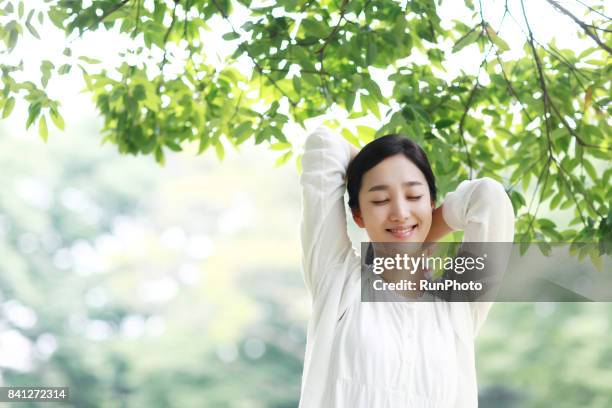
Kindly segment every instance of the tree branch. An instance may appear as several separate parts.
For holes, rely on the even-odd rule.
[[[589,9],[591,11],[603,17],[609,21],[612,20],[612,19],[601,12],[591,7],[580,0],[576,0],[577,2],[578,3]]]
[[[316,70],[300,69],[300,73],[306,73],[318,75],[328,76],[332,76],[331,74],[325,71],[321,70]],[[262,69],[267,71],[274,72],[279,72],[288,73],[290,69],[282,68],[284,69],[276,68],[263,67]]]
[[[536,66],[542,92],[542,96],[544,107],[544,114],[546,135],[548,144],[549,157],[562,173],[566,175],[568,179],[562,178],[566,183],[580,215],[584,225],[586,225],[585,219],[581,211],[580,207],[570,183],[571,179],[570,175],[565,170],[554,155],[552,148],[552,141],[550,136],[551,130],[551,126],[550,122],[551,114],[550,110],[552,102],[549,96],[540,60],[533,41],[533,36],[524,6],[524,0],[520,0],[523,15],[529,34],[528,41],[533,54]],[[602,217],[589,202],[589,200],[585,200],[591,207],[595,213]]]
[[[121,0],[120,2],[106,11],[93,23],[83,29],[79,34],[79,35],[72,40],[68,41],[71,43],[78,38],[82,38],[82,35],[86,32],[99,25],[108,17],[112,14],[120,9],[131,0]]]
[[[258,63],[256,59],[242,43],[237,46],[249,56],[256,68],[259,73],[267,78],[271,83],[288,101],[293,108],[297,108],[297,102],[293,101],[285,92],[276,82],[270,75],[264,72],[264,68]],[[230,27],[235,34],[239,34],[236,30],[233,25],[229,19],[229,17],[216,0],[212,0],[213,3],[222,16],[228,23]]]
[[[175,2],[172,14],[170,26],[168,28],[165,34],[163,39],[164,49],[163,57],[161,62],[159,66],[160,72],[162,71],[167,62],[167,51],[166,44],[168,40],[170,34],[176,21],[176,11],[178,2]],[[162,72],[162,76],[163,76],[163,72]]]
[[[192,0],[187,0],[187,2],[185,8],[185,16],[183,30],[183,37],[188,40],[188,26],[189,16],[189,12],[192,6]]]
[[[612,150],[612,146],[603,146],[586,143],[575,131],[569,124],[552,101],[550,101],[550,106],[553,110],[558,118],[569,132],[576,140],[578,144],[586,148],[593,148],[605,150]]]
[[[320,49],[316,51],[319,60],[320,66],[320,71],[323,72],[324,70],[324,53],[331,40],[337,33],[344,18],[345,10],[349,0],[343,0],[343,1],[340,7],[340,16],[337,23],[328,36],[324,40],[324,42]],[[327,82],[326,78],[321,73],[320,79],[322,86],[322,90],[327,103],[327,107],[329,107],[329,98],[333,103],[334,99],[330,92]]]
[[[132,33],[131,37],[134,38],[138,35],[138,30],[139,30],[141,14],[142,0],[137,0],[136,7],[136,11],[137,13],[136,18],[135,27]]]
[[[522,102],[512,84],[505,70],[500,56],[496,46],[489,32],[484,25],[487,24],[484,19],[484,15],[482,7],[482,1],[480,1],[480,6],[481,24],[486,35],[492,45],[495,46],[495,51],[496,59],[500,68],[503,77],[508,89],[520,105],[521,109],[531,123],[532,119],[533,120],[531,116],[528,112],[524,107]],[[503,15],[501,20],[502,24],[505,16],[509,14],[509,10],[506,1]],[[500,30],[501,28],[501,22],[500,24]]]
[[[573,64],[569,61],[557,50],[553,47],[549,45],[548,46],[541,43],[534,37],[533,39],[534,43],[541,47],[548,54],[568,67],[570,74],[572,74],[582,89],[582,90],[586,92],[587,88],[584,84],[580,78],[581,75],[585,80],[592,80],[588,76]],[[522,26],[511,13],[507,13],[512,19],[525,36],[528,37],[528,34],[524,31]],[[601,111],[605,109],[601,104],[596,101],[593,101],[593,104],[598,106]]]
[[[571,183],[562,176],[561,180],[565,182],[572,198],[575,204],[578,211],[580,217],[584,226],[588,226],[585,218],[583,214],[582,213],[579,203],[576,198],[574,193],[573,190]],[[567,174],[564,168],[557,161],[553,161],[557,167],[563,174]]]
[[[529,171],[539,163],[548,152],[544,151],[527,169],[523,171],[522,175],[525,175],[529,173]],[[521,180],[519,177],[519,179],[515,181],[512,185],[510,185],[509,189],[513,189],[516,185]]]
[[[581,145],[588,148],[594,148],[606,150],[612,150],[612,147],[601,146],[587,143],[578,135],[559,111],[554,103],[551,99],[545,83],[545,79],[540,60],[535,49],[535,40],[525,13],[524,8],[523,9],[523,14],[528,30],[527,36],[534,58],[543,95],[543,100],[545,108],[545,119],[547,123],[547,132],[550,132],[549,116],[551,113],[551,108],[562,123],[567,128],[569,132],[577,141]],[[572,64],[566,61],[565,62],[570,68],[570,70],[578,72],[576,67]],[[584,89],[584,86],[576,75],[576,78]],[[563,60],[559,53],[558,59]],[[523,6],[522,0],[521,1],[521,5]]]
[[[536,219],[539,208],[542,201],[543,194],[546,187],[546,184],[548,180],[549,172],[544,171],[548,169],[550,165],[551,159],[549,156],[541,171],[538,177],[534,192],[530,201],[529,206],[526,213],[530,214],[533,203],[538,191],[539,186],[543,176],[545,177],[542,189],[540,191],[540,199],[536,207],[535,212],[531,218],[525,234],[529,234],[533,224],[533,221]]]
[[[464,124],[472,102],[479,84],[478,77],[475,83],[471,90],[466,103],[464,111],[460,120],[459,127],[459,131],[461,138],[463,147],[466,154],[469,168],[469,179],[472,179],[473,163],[467,145],[464,132]]]
[[[562,13],[569,17],[584,30],[584,32],[596,42],[601,48],[605,50],[612,55],[612,48],[607,45],[600,40],[596,33],[591,31],[588,25],[579,19],[566,9],[562,6],[556,1],[552,0],[545,0],[550,4]]]
[[[552,142],[550,134],[552,129],[550,122],[549,97],[541,63],[541,62],[536,50],[533,38],[533,33],[530,26],[526,13],[523,0],[520,0],[523,15],[528,31],[528,42],[534,58],[535,63],[541,90],[542,90],[542,98],[544,110],[545,133],[548,141],[548,149],[550,157],[555,160],[554,154],[552,150]]]
[[[324,39],[324,43],[320,49],[315,52],[321,56],[322,56],[331,39],[338,31],[341,23],[344,18],[345,10],[347,3],[348,5],[348,0],[343,0],[343,2],[340,8],[340,17],[337,23],[328,36]]]

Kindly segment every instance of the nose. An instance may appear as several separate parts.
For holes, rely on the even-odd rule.
[[[394,200],[391,204],[390,209],[389,218],[391,222],[400,222],[408,220],[411,214],[410,204],[398,199],[399,200]]]

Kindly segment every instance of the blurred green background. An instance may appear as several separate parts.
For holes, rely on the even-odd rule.
[[[64,133],[55,135],[46,146],[38,137],[6,122],[0,124],[0,318],[0,379],[3,386],[70,386],[71,407],[294,407],[298,405],[306,326],[311,306],[300,274],[299,241],[300,198],[297,170],[292,163],[275,169],[273,152],[245,145],[240,152],[228,151],[222,166],[212,154],[197,157],[193,151],[170,157],[165,168],[157,167],[152,158],[120,156],[113,147],[98,144],[99,122],[93,113],[74,117]],[[481,407],[612,407],[612,304],[506,304],[495,305],[476,345]]]

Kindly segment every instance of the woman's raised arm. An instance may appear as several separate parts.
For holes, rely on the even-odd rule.
[[[337,267],[347,262],[349,257],[356,257],[347,232],[346,216],[344,200],[346,170],[353,154],[350,144],[340,136],[324,127],[320,127],[307,137],[302,162],[302,173],[300,179],[302,190],[302,216],[301,225],[302,263],[305,283],[312,296],[315,296],[330,279],[345,279],[345,268]]]
[[[487,177],[473,180],[466,180],[460,183],[456,190],[446,195],[441,211],[445,222],[452,230],[464,230],[464,242],[513,242],[514,230],[514,214],[511,202],[502,185],[494,179]]]
[[[428,234],[425,240],[427,242],[434,242],[438,241],[448,234],[453,231],[451,227],[445,222],[443,215],[443,209],[444,203],[442,205],[434,209],[432,213],[432,223]]]
[[[452,230],[464,230],[463,242],[506,242],[508,246],[501,246],[487,247],[495,251],[494,259],[489,260],[505,268],[506,257],[509,255],[514,235],[514,212],[511,202],[502,185],[494,179],[486,177],[480,179],[466,180],[460,183],[456,190],[447,195],[442,206],[442,214],[445,222]],[[492,302],[469,302],[472,319],[471,333],[475,335],[484,321],[492,305]]]

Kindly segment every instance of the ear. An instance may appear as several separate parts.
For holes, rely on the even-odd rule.
[[[365,225],[362,218],[360,210],[355,210],[353,209],[351,210],[353,219],[357,225],[361,228],[365,228]]]

